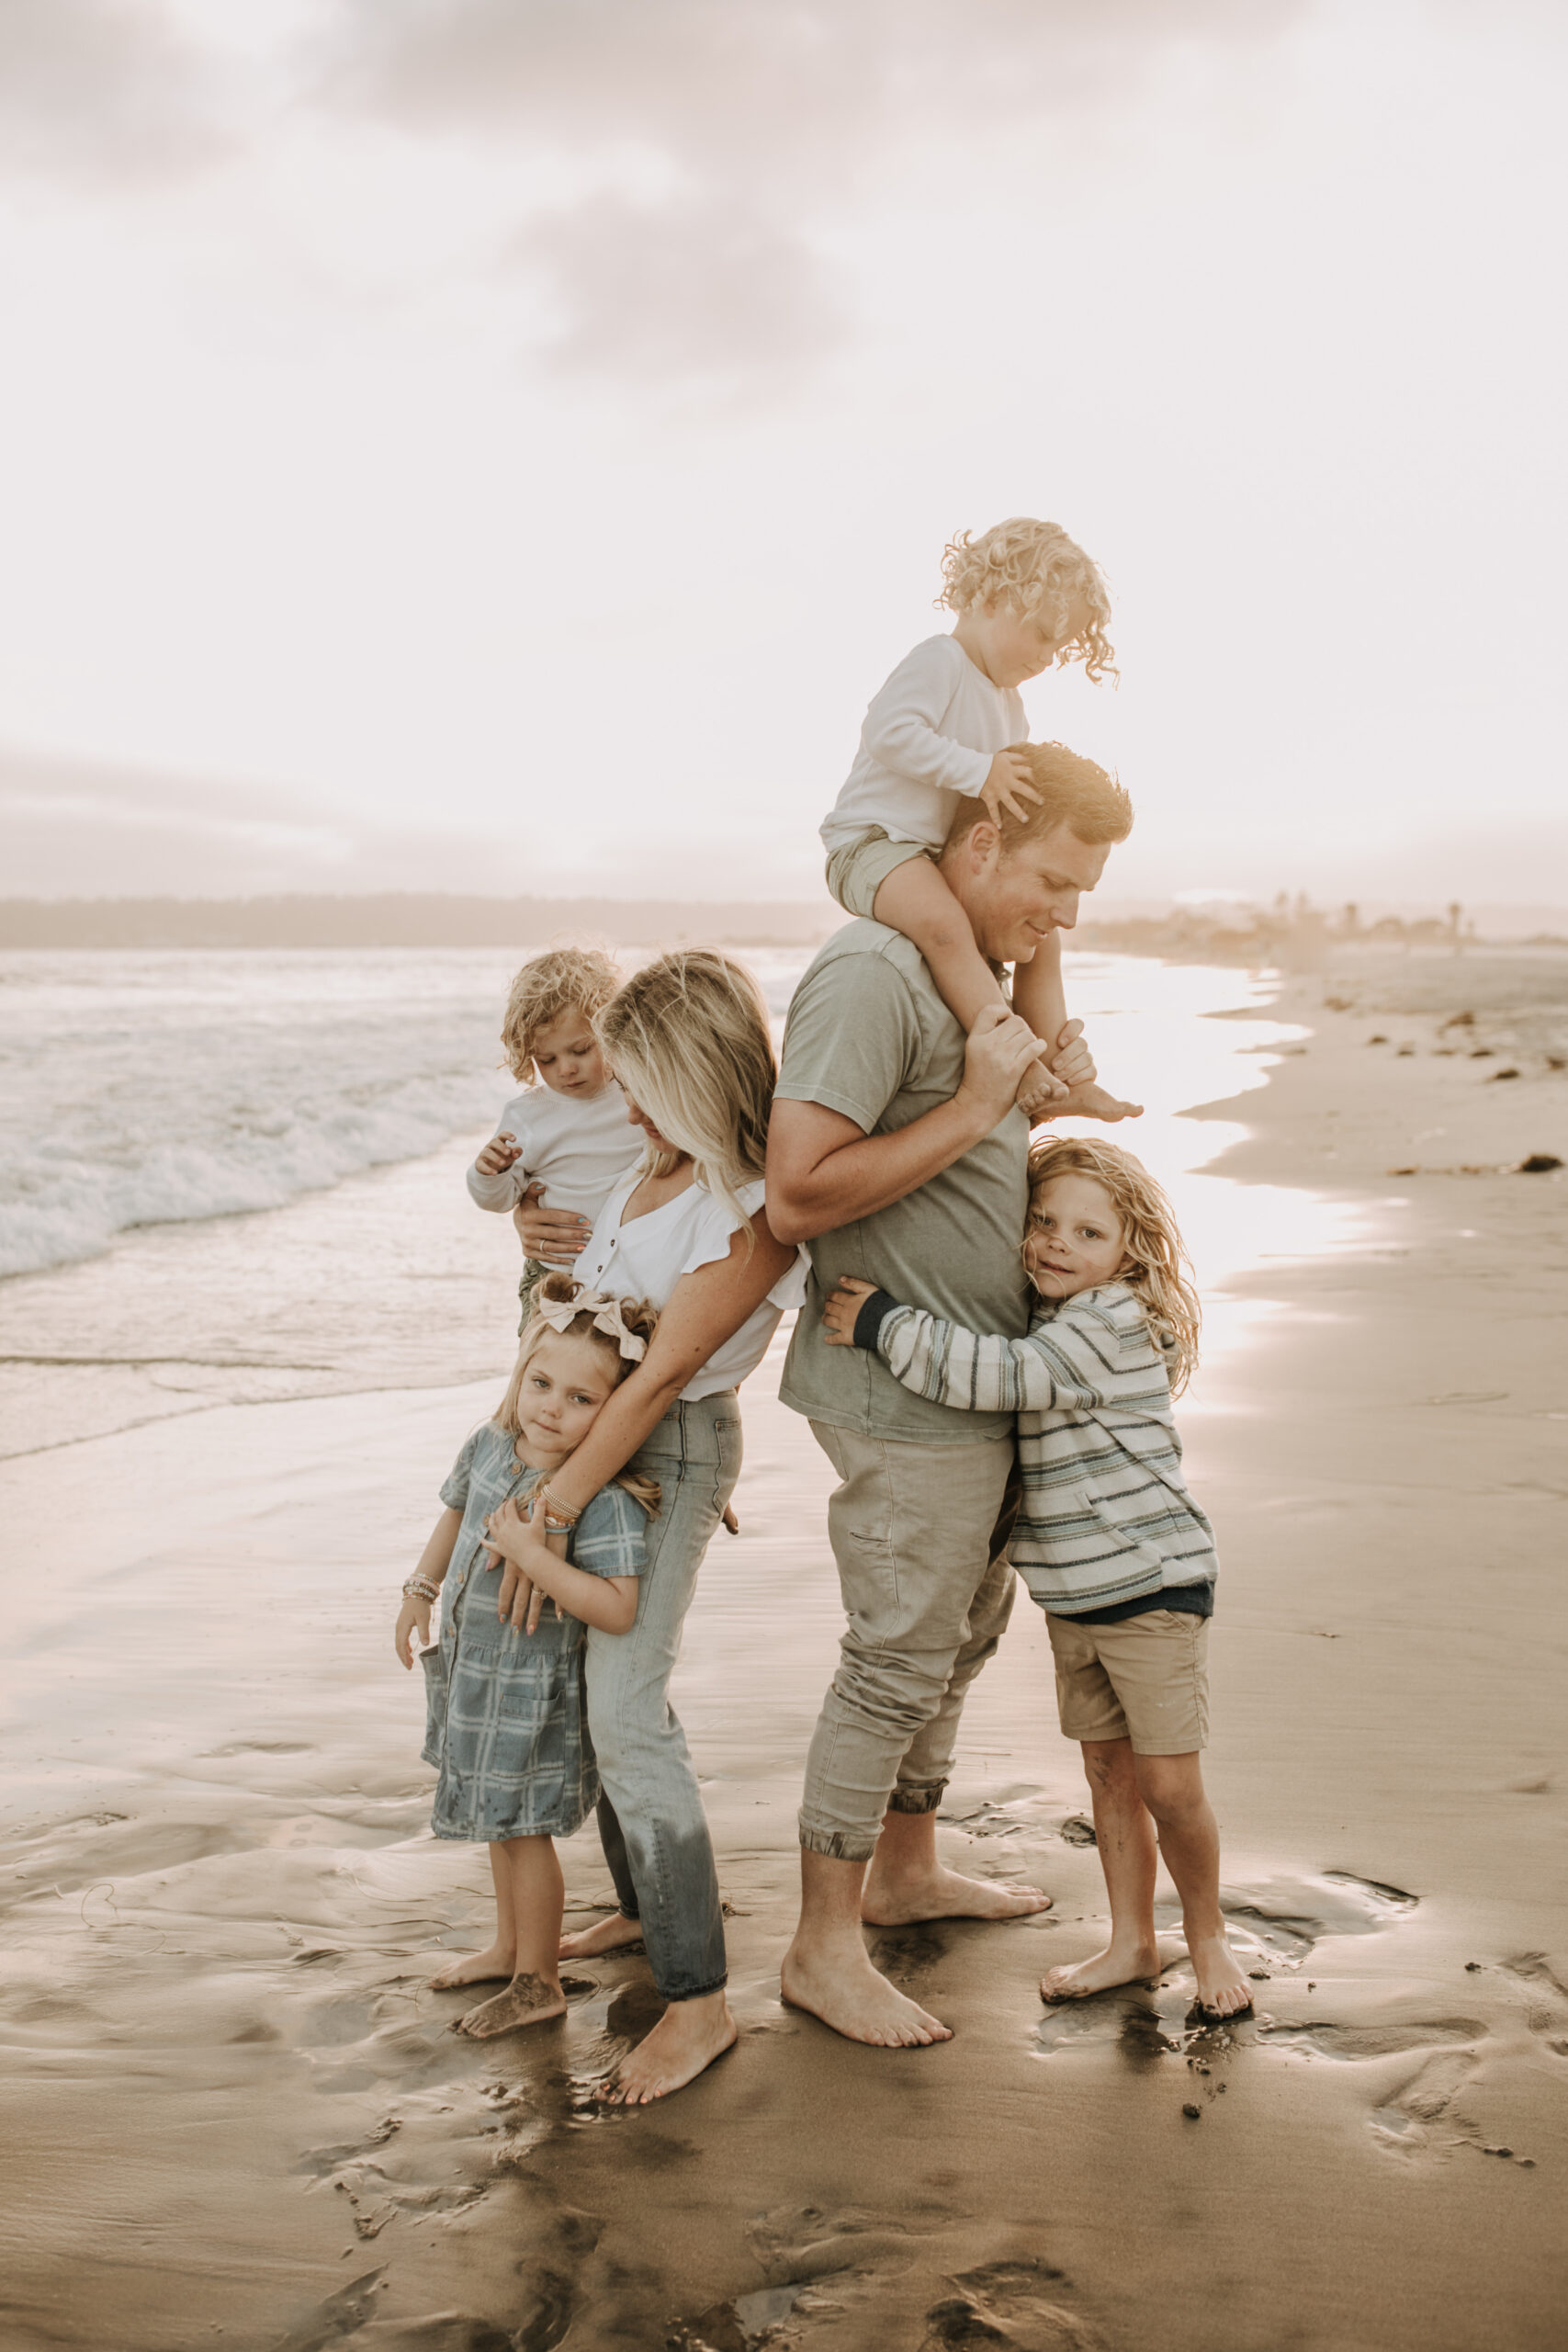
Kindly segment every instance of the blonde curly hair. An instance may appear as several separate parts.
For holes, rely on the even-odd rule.
[[[1095,683],[1116,674],[1111,646],[1104,633],[1111,618],[1108,590],[1097,565],[1057,524],[1027,517],[1011,517],[977,537],[963,532],[945,548],[942,561],[944,586],[937,603],[961,614],[974,605],[993,603],[1009,607],[1022,618],[1041,620],[1058,631],[1065,626],[1070,599],[1080,600],[1089,616],[1081,633],[1057,646],[1056,663],[1082,661],[1086,676]]]
[[[536,1312],[525,1326],[520,1338],[518,1353],[508,1385],[492,1420],[495,1426],[516,1440],[521,1434],[520,1396],[529,1363],[543,1341],[558,1334],[543,1315]],[[621,1353],[616,1339],[596,1329],[589,1308],[571,1319],[559,1336],[586,1340],[593,1343],[615,1367],[616,1387],[637,1367]],[[639,1473],[624,1470],[614,1478],[650,1517],[660,1508],[661,1490],[658,1482]],[[647,1342],[652,1339],[658,1321],[658,1311],[648,1300],[620,1300],[622,1318],[628,1330]],[[587,1288],[565,1272],[547,1274],[539,1285],[539,1295],[556,1304],[569,1304]]]
[[[552,950],[531,959],[519,969],[511,985],[501,1035],[507,1063],[513,1076],[525,1087],[538,1082],[534,1065],[535,1044],[541,1031],[566,1012],[578,1009],[592,1022],[621,986],[621,975],[608,953],[588,947]]]
[[[1169,1200],[1159,1184],[1130,1152],[1099,1138],[1052,1137],[1032,1148],[1029,1157],[1030,1208],[1025,1235],[1036,1223],[1035,1201],[1043,1185],[1059,1175],[1073,1173],[1089,1177],[1104,1188],[1122,1224],[1126,1264],[1118,1277],[1138,1296],[1157,1343],[1166,1351],[1172,1396],[1181,1393],[1198,1363],[1201,1311],[1186,1251]]]

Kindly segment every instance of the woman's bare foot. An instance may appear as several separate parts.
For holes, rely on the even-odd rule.
[[[923,2047],[953,2038],[952,2030],[898,1992],[873,1965],[858,1938],[854,1949],[803,1946],[798,1935],[781,1968],[781,1994],[786,2004],[807,2011],[848,2039],[886,2048]]]
[[[597,2093],[605,2104],[644,2105],[684,2087],[737,2041],[738,2032],[723,1992],[692,2000],[670,2003],[659,2021]]]
[[[595,1922],[588,1928],[563,1934],[559,1940],[559,1958],[578,1960],[596,1957],[640,1943],[643,1938],[640,1923],[615,1912]]]
[[[1131,1941],[1120,1944],[1114,1938],[1105,1949],[1081,1962],[1049,1970],[1040,1982],[1040,1996],[1047,2004],[1085,1998],[1124,1984],[1151,1981],[1159,1975],[1163,1964],[1157,1945],[1152,1941]]]
[[[879,1872],[874,1856],[862,1893],[861,1916],[867,1924],[892,1927],[945,1917],[1005,1920],[1036,1914],[1051,1906],[1052,1898],[1041,1890],[969,1878],[936,1863],[915,1877]]]
[[[515,1966],[515,1953],[497,1944],[481,1952],[454,1959],[428,1980],[429,1989],[445,1990],[493,1980],[509,1981],[513,1976]]]
[[[1223,1934],[1189,1942],[1189,1955],[1195,1975],[1197,2006],[1207,2015],[1221,2018],[1236,2017],[1250,2009],[1253,2004],[1248,1979]]]
[[[1116,1098],[1096,1081],[1074,1089],[1065,1097],[1033,1113],[1034,1121],[1069,1117],[1087,1117],[1108,1123],[1115,1123],[1143,1115],[1143,1106]]]
[[[487,2039],[525,2026],[564,2015],[568,2003],[558,1982],[553,1984],[531,1973],[514,1976],[502,1992],[464,2014],[455,2024],[454,2030],[477,2039]]]

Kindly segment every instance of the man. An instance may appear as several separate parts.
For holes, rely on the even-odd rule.
[[[1012,1417],[940,1407],[904,1390],[874,1353],[826,1346],[820,1307],[841,1273],[852,1272],[975,1329],[1021,1337],[1028,1326],[1027,1288],[1020,1250],[1025,1216],[1028,1125],[1013,1097],[1038,1043],[1021,1020],[996,1007],[964,1037],[914,944],[874,920],[841,929],[807,968],[791,1005],[767,1150],[767,1216],[778,1239],[810,1242],[814,1273],[780,1385],[783,1401],[805,1414],[839,1476],[829,1521],[849,1623],[809,1755],[800,1822],[803,1891],[800,1924],[781,1973],[784,1996],[853,2040],[906,2047],[951,2038],[948,2027],[900,1994],[871,1965],[861,1926],[956,1916],[1005,1918],[1046,1907],[1044,1894],[963,1878],[937,1862],[934,1823],[951,1766],[965,1690],[998,1642],[1013,1599],[1000,1522],[1015,1454]],[[1027,962],[1051,932],[1068,929],[1133,817],[1124,791],[1091,762],[1049,744],[1025,747],[1039,805],[998,828],[978,801],[964,807],[938,863],[992,964]],[[1094,1068],[1076,1035],[1052,1064],[1071,1088],[1089,1085]]]

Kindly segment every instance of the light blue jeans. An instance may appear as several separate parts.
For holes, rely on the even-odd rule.
[[[648,1528],[648,1565],[640,1579],[634,1629],[617,1637],[590,1628],[585,1647],[589,1724],[604,1789],[597,1812],[601,1838],[622,1916],[639,1920],[656,1987],[668,2001],[694,1998],[722,1989],[727,1978],[724,1932],[712,1842],[684,1735],[669,1704],[668,1685],[680,1654],[682,1631],[703,1557],[737,1482],[743,1450],[738,1398],[733,1388],[694,1403],[677,1402],[651,1433],[629,1465],[660,1481],[661,1508]]]

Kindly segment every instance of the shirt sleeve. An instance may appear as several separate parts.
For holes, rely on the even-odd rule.
[[[807,973],[790,1003],[776,1098],[810,1102],[847,1116],[867,1135],[874,1131],[887,1107],[919,1070],[924,1053],[916,1005],[903,978],[883,954],[843,954]]]
[[[904,1386],[931,1401],[960,1408],[994,1411],[1146,1409],[1151,1402],[1151,1374],[1158,1390],[1168,1395],[1164,1371],[1139,1314],[1125,1331],[1105,1310],[1088,1306],[1037,1322],[1024,1339],[976,1334],[921,1309],[902,1306],[885,1317],[876,1336],[877,1351]]]
[[[446,1507],[460,1511],[466,1509],[476,1453],[486,1426],[481,1424],[467,1439],[446,1479],[440,1489],[440,1498]]]
[[[896,668],[868,707],[862,733],[863,746],[883,767],[923,784],[974,797],[982,789],[991,764],[991,755],[968,749],[937,731],[955,692],[953,658],[966,659],[945,637],[920,644]]]
[[[612,1483],[603,1487],[585,1508],[568,1542],[568,1557],[571,1564],[588,1574],[608,1577],[641,1576],[647,1565],[646,1514],[624,1488]]]

